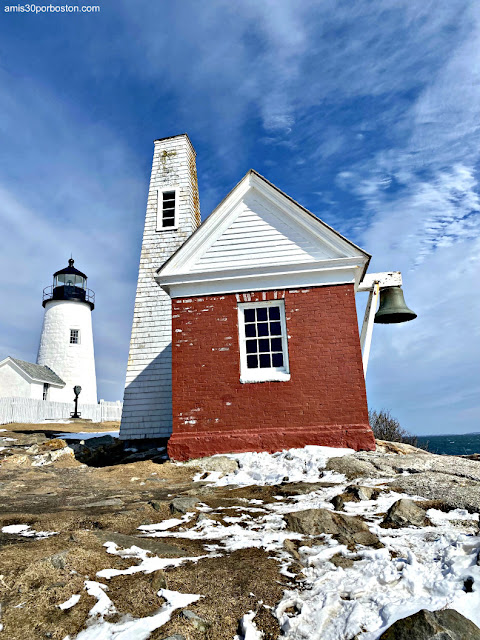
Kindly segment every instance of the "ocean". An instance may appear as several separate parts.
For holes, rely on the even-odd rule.
[[[432,453],[450,455],[467,455],[480,453],[480,433],[470,433],[472,434],[428,436],[417,436],[418,446],[422,448],[426,448]]]

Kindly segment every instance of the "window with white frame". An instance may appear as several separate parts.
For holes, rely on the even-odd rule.
[[[44,383],[43,386],[43,399],[45,402],[48,398],[49,385],[48,383]]]
[[[166,190],[158,190],[157,195],[157,230],[169,229],[173,229],[177,227],[177,189],[168,189]]]
[[[70,329],[70,344],[79,344],[80,342],[80,334],[79,329]]]
[[[240,303],[238,307],[241,369],[241,382],[253,382],[290,380],[288,357],[288,350],[284,300],[249,303]]]

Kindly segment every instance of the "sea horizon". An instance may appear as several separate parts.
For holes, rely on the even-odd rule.
[[[444,455],[470,455],[480,453],[480,432],[474,432],[463,434],[449,434],[420,436],[416,436],[418,446],[422,448],[427,448],[428,452]]]

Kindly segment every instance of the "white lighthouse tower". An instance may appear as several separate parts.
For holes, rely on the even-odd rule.
[[[63,402],[71,402],[73,398],[73,387],[79,385],[82,389],[79,400],[83,404],[97,404],[97,394],[92,325],[92,311],[94,307],[94,292],[86,288],[87,276],[74,267],[74,259],[70,259],[67,267],[55,273],[53,277],[53,285],[44,289],[42,303],[45,309],[44,320],[36,364],[49,366],[65,383],[65,387],[53,390],[48,399]]]

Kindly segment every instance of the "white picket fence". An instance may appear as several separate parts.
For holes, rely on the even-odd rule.
[[[40,423],[46,420],[51,421],[70,419],[70,415],[74,410],[74,403],[57,402],[18,397],[0,397],[0,424],[6,424],[15,422],[22,423]],[[94,422],[115,421],[120,421],[122,410],[122,401],[110,402],[101,401],[97,404],[78,404],[78,410],[82,418],[88,419]]]

